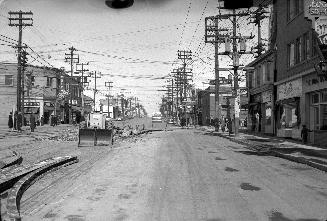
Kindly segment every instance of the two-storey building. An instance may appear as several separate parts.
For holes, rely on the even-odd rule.
[[[274,126],[275,122],[274,109],[274,86],[275,56],[274,50],[270,50],[260,56],[248,65],[246,66],[254,68],[252,70],[247,72],[247,85],[249,90],[249,94],[248,125],[247,124],[248,130],[253,132],[257,132],[269,134],[274,134]]]
[[[33,66],[27,66],[24,73],[23,83],[24,87],[22,87],[23,95],[22,100],[24,117],[28,124],[31,113],[35,115],[38,121],[46,124],[50,123],[49,121],[51,115],[57,115],[62,123],[68,123],[69,109],[72,108],[72,113],[76,116],[81,115],[81,88],[80,79],[68,77],[62,70],[54,68]],[[0,63],[0,103],[2,107],[0,110],[0,125],[4,126],[7,125],[10,112],[14,112],[16,110],[17,96],[17,64],[13,63]],[[72,98],[72,105],[70,105],[69,86],[71,84]],[[67,91],[67,93],[62,93],[63,91]],[[59,96],[61,94],[65,96]]]

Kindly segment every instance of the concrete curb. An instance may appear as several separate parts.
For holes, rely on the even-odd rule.
[[[307,165],[325,172],[327,172],[327,166],[313,162],[303,157],[298,157],[287,154],[281,153],[275,150],[269,150],[264,153],[270,154],[270,155],[285,159],[295,162]],[[217,133],[216,132],[217,136],[218,136],[229,140],[236,143],[243,145],[248,149],[256,151],[260,151],[263,148],[265,148],[264,145],[255,145],[245,142],[241,140],[238,140],[234,138],[228,137],[224,135]],[[260,148],[257,149],[255,148],[256,146]]]
[[[59,162],[54,162],[43,167],[28,174],[18,181],[14,186],[9,192],[7,200],[7,213],[10,221],[21,221],[20,210],[20,201],[22,197],[24,192],[34,183],[48,173],[55,170],[72,164],[78,162],[78,160],[76,156],[74,157],[66,157],[61,160],[57,161]]]
[[[10,167],[15,165],[19,165],[21,164],[23,160],[22,156],[18,153],[14,151],[13,152],[13,156],[11,160],[7,162],[3,162],[2,160],[3,164],[4,165],[0,166],[0,169],[2,169]]]

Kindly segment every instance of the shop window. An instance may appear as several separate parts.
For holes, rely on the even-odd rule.
[[[312,94],[311,101],[312,104],[316,104],[319,103],[319,94],[315,93],[316,94]]]
[[[280,127],[283,128],[299,128],[301,121],[299,107],[299,102],[297,101],[293,101],[295,102],[289,102],[285,104],[282,105],[280,109]]]
[[[323,91],[321,94],[321,102],[327,102],[327,91]]]
[[[5,75],[5,85],[9,86],[13,86],[13,75]]]
[[[272,121],[272,110],[270,106],[267,106],[266,109],[266,123],[267,125],[271,125]]]
[[[327,130],[327,105],[321,105],[321,125],[320,129],[323,130]]]

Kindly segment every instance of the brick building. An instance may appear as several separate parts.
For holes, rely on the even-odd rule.
[[[275,0],[273,1],[253,1],[272,5],[272,12],[269,41],[270,45],[270,50],[262,57],[257,59],[249,64],[251,66],[260,66],[265,59],[271,60],[275,63],[273,85],[269,80],[269,91],[273,90],[272,97],[273,102],[272,109],[272,119],[273,129],[262,128],[264,123],[260,120],[261,132],[272,132],[280,137],[289,137],[297,139],[301,139],[301,131],[302,125],[306,125],[311,131],[309,141],[312,143],[324,145],[327,141],[327,77],[318,73],[317,65],[326,59],[327,25],[327,4],[319,0],[313,2],[310,0]],[[259,95],[262,90],[268,87],[262,84],[254,84],[250,74],[248,74],[248,85],[250,88],[250,105],[255,105],[254,103],[261,105],[261,114],[260,119],[264,119],[265,117],[262,111],[263,97],[261,92],[261,98]],[[261,69],[261,74],[259,82],[264,78],[264,71]],[[255,114],[256,110],[251,109],[249,114]]]
[[[197,102],[197,112],[198,123],[201,125],[209,125],[211,120],[215,119],[215,86],[210,86],[204,90],[198,91]],[[234,99],[232,96],[232,89],[230,85],[221,85],[219,93],[220,102],[221,106],[221,118],[227,118],[229,110],[232,115],[233,109]],[[248,101],[247,99],[247,95],[243,93],[241,96],[241,103],[240,120],[241,122],[247,119],[247,112],[248,114],[247,105]]]
[[[274,134],[275,117],[274,112],[274,86],[275,56],[274,50],[269,50],[264,54],[260,56],[251,63],[246,66],[253,67],[254,71],[247,71],[247,85],[249,89],[249,111],[248,124],[247,126],[250,131],[256,132],[260,132],[270,134]]]
[[[49,123],[50,116],[56,114],[62,123],[68,123],[69,104],[70,102],[69,96],[62,97],[62,100],[57,96],[64,91],[69,91],[69,84],[72,84],[72,108],[74,116],[81,115],[81,95],[80,80],[77,78],[69,78],[62,70],[54,68],[33,66],[28,66],[25,71],[24,84],[24,116],[28,124],[31,113],[35,115],[37,120],[41,120],[41,116],[44,124],[48,124]],[[17,64],[11,63],[0,63],[0,104],[2,107],[0,110],[0,126],[7,126],[9,113],[16,109],[17,95]]]

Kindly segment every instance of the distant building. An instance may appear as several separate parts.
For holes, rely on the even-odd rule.
[[[215,118],[215,86],[209,86],[207,89],[198,91],[197,98],[197,103],[196,110],[198,122],[201,125],[209,125],[211,121]],[[219,95],[221,107],[221,119],[225,118],[232,117],[233,109],[234,99],[232,95],[232,89],[230,85],[220,85]],[[243,122],[247,117],[247,104],[248,102],[246,93],[241,93],[241,102],[240,121]]]

